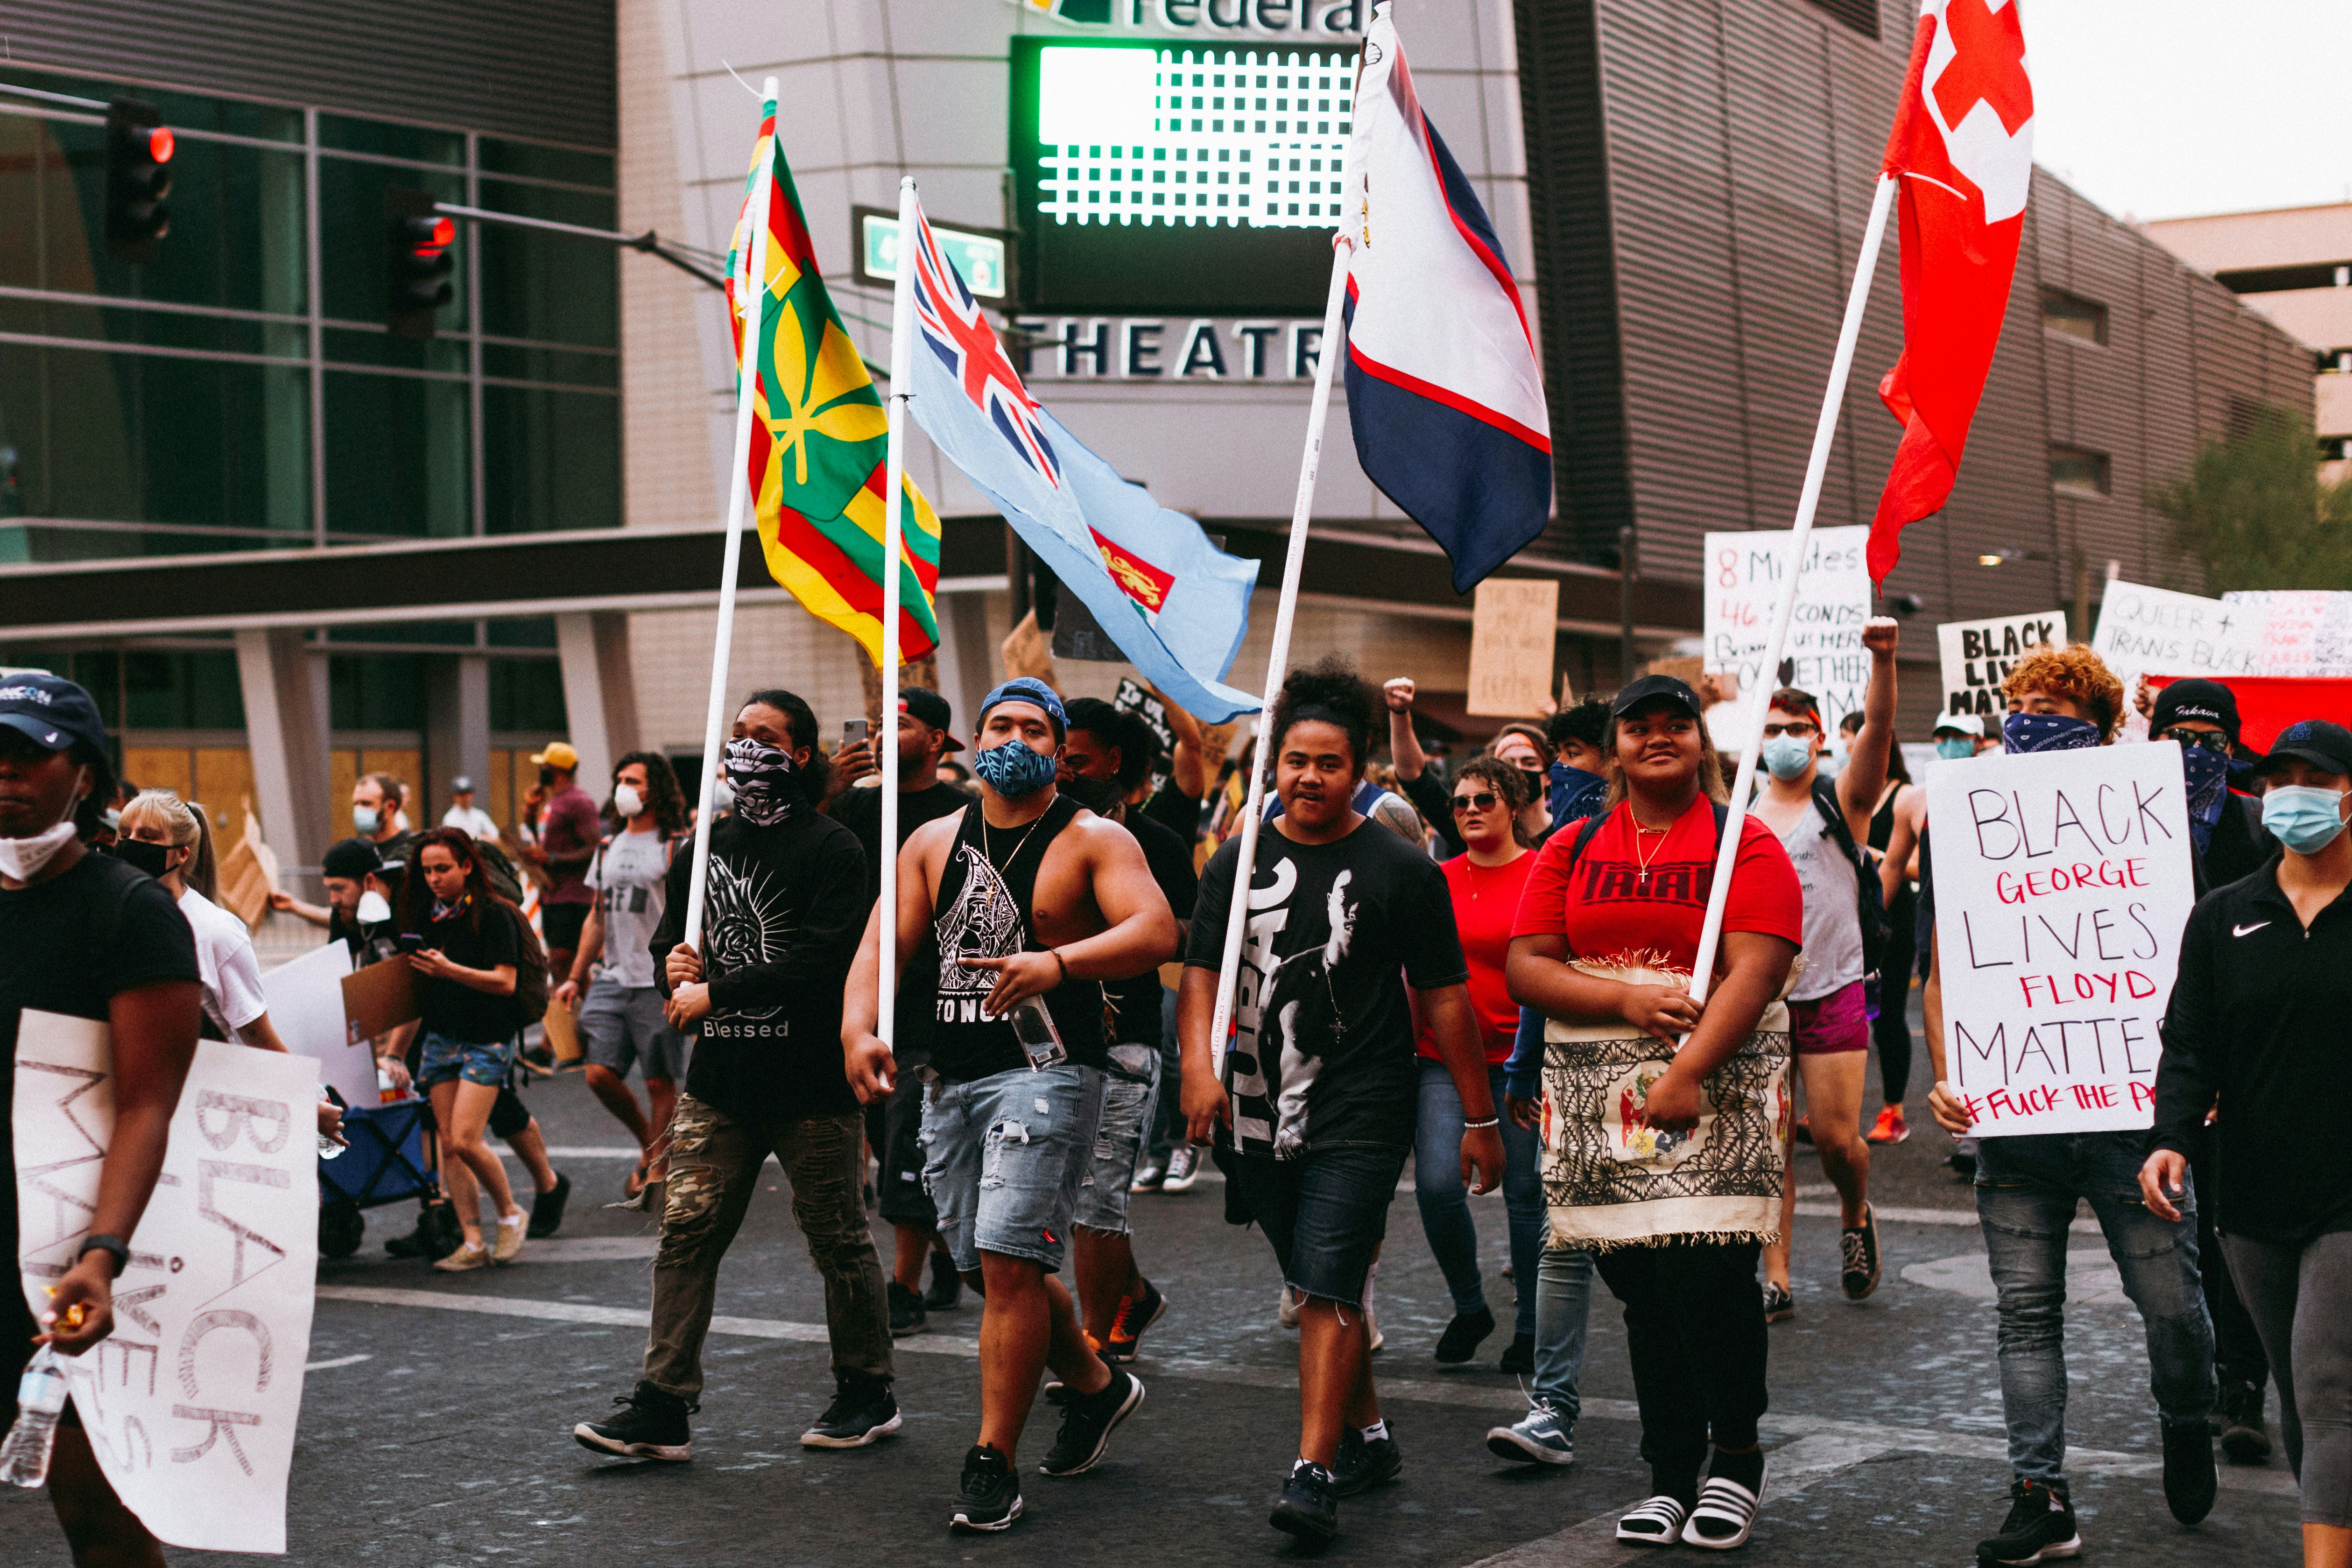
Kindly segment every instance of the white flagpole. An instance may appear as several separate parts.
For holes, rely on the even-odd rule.
[[[767,288],[765,274],[775,145],[772,123],[769,139],[760,147],[747,208],[751,230],[746,247],[746,285],[740,296],[747,313],[743,322],[733,460],[729,471],[731,492],[705,733],[705,743],[684,935],[685,946],[699,948],[708,879],[708,860],[715,778],[720,762],[731,632],[739,583],[740,544],[750,492],[748,472],[754,413],[752,392],[766,315]],[[763,80],[763,96],[772,111],[778,96],[778,79],[771,75]]]
[[[1761,732],[1797,600],[1800,579],[1878,256],[1896,188],[1895,176],[1882,173],[1875,189],[1822,405],[1794,524],[1788,574],[1782,583],[1763,663],[1763,677],[1740,716],[1740,731],[1746,741],[1728,807],[1728,817],[1718,851],[1690,987],[1693,1000],[1703,1002],[1708,993],[1724,921],[1727,894],[1760,750]]]
[[[894,1045],[898,906],[897,850],[899,812],[898,713],[901,683],[900,612],[904,451],[915,324],[913,277],[920,213],[916,182],[910,175],[900,182],[889,371],[883,570],[883,701],[879,720],[884,735],[877,750],[881,782],[880,873],[877,1036],[887,1046]]]
[[[1337,236],[1306,438],[1263,699],[1240,830],[1241,842],[1229,909],[1211,1031],[1213,1059],[1220,1061],[1228,1050],[1241,948],[1248,920],[1248,905],[1270,749],[1277,741],[1270,727],[1271,713],[1287,670],[1289,647],[1342,319],[1354,240],[1343,227]]]

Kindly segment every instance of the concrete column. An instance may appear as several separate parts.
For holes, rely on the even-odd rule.
[[[488,658],[480,654],[429,655],[426,699],[426,747],[421,802],[411,807],[412,824],[420,829],[437,824],[449,804],[450,781],[459,774],[470,778],[477,789],[476,805],[487,810],[489,799]]]
[[[324,691],[325,662],[310,654],[298,630],[243,628],[235,632],[241,688],[263,836],[284,866],[316,866],[334,837],[335,812],[330,789],[328,715]]]
[[[580,755],[579,785],[600,799],[608,787],[615,758],[637,747],[637,729],[627,616],[622,612],[599,612],[559,614],[555,617],[570,741]]]

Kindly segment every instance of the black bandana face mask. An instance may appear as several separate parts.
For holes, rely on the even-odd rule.
[[[1108,815],[1124,798],[1117,779],[1106,779],[1076,777],[1059,784],[1059,792],[1069,797],[1081,806],[1097,814]]]
[[[802,801],[797,768],[789,753],[766,742],[748,737],[731,741],[726,751],[725,771],[734,795],[733,814],[753,826],[771,826],[787,820]]]

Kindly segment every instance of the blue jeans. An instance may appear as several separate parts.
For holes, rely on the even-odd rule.
[[[1422,1061],[1414,1167],[1416,1194],[1426,1239],[1447,1282],[1456,1314],[1474,1314],[1486,1306],[1478,1260],[1475,1226],[1461,1178],[1460,1148],[1465,1117],[1451,1075],[1442,1062]],[[1518,1126],[1504,1114],[1499,1129],[1507,1155],[1503,1184],[1517,1299],[1514,1333],[1534,1337],[1537,1332],[1536,1281],[1547,1216],[1539,1167],[1540,1140],[1537,1133]],[[1503,1069],[1498,1063],[1488,1070],[1493,1102],[1500,1116],[1505,1094]]]
[[[1074,1223],[1114,1236],[1129,1234],[1129,1188],[1137,1167],[1139,1145],[1156,1114],[1160,1089],[1160,1056],[1157,1044],[1124,1043],[1108,1047],[1100,1115],[1088,1166],[1075,1208]]]
[[[2213,1337],[2200,1280],[2193,1191],[2179,1198],[2182,1219],[2167,1223],[2146,1209],[2137,1186],[2145,1135],[2136,1133],[2106,1132],[1989,1137],[1980,1140],[1974,1193],[1998,1298],[1998,1350],[2010,1460],[2017,1475],[2048,1482],[2063,1479],[2067,1380],[2063,1344],[2068,1229],[2081,1200],[2088,1200],[2128,1295],[2143,1318],[2156,1403],[2165,1423],[2203,1425],[2214,1402]]]
[[[1534,1398],[1559,1412],[1571,1425],[1580,1415],[1580,1381],[1586,1343],[1591,1292],[1594,1269],[1591,1254],[1581,1249],[1545,1248],[1541,1250],[1537,1278]]]
[[[1238,1185],[1241,1208],[1257,1223],[1275,1251],[1285,1282],[1302,1296],[1360,1309],[1369,1274],[1383,1239],[1388,1211],[1406,1154],[1401,1147],[1350,1145],[1313,1151],[1279,1162],[1268,1155],[1245,1155],[1234,1161],[1229,1179]]]
[[[972,1082],[931,1083],[925,1096],[920,1139],[925,1156],[923,1182],[938,1211],[938,1228],[958,1270],[969,1273],[980,1268],[982,1251],[1029,1260],[1051,1272],[1059,1270],[1083,1181],[1089,1171],[1103,1099],[1103,1075],[1098,1069],[1066,1063],[1039,1071],[1019,1067]]]
[[[1146,1158],[1164,1170],[1174,1146],[1186,1139],[1186,1121],[1181,1108],[1181,1051],[1176,1029],[1176,992],[1163,992],[1161,1013],[1160,1093],[1156,1113],[1150,1123]]]

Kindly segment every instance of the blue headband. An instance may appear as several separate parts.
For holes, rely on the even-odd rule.
[[[1034,678],[1023,676],[1009,679],[988,693],[980,706],[978,722],[984,725],[988,714],[995,706],[1007,701],[1028,702],[1043,709],[1053,725],[1057,743],[1064,737],[1066,725],[1066,714],[1062,701],[1050,686]]]

